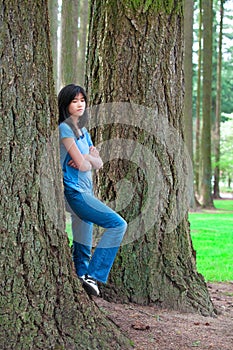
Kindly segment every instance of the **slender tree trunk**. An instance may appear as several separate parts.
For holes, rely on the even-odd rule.
[[[202,60],[202,25],[203,21],[202,14],[202,0],[199,0],[199,23],[198,36],[199,34],[198,41],[198,66],[197,75],[198,73],[197,80],[197,89],[196,110],[196,136],[195,157],[195,187],[198,198],[200,195],[200,174],[201,170],[200,165],[200,141],[201,119],[201,92]]]
[[[230,190],[231,186],[231,183],[232,181],[230,173],[228,176],[227,182],[228,180],[228,187]]]
[[[218,22],[216,12],[217,12],[218,4],[219,0],[212,0],[212,79],[211,84],[212,88],[211,101],[211,139],[215,138],[214,137],[214,131],[216,119],[216,103],[217,83],[217,71],[218,49],[218,45],[217,30]],[[212,153],[214,153],[213,147],[214,145],[212,141],[212,143]]]
[[[87,44],[88,22],[88,13],[89,7],[88,0],[83,0],[79,2],[80,6],[79,28],[78,39],[79,43],[78,50],[77,73],[77,80],[79,85],[84,86],[85,80],[86,55],[87,49]]]
[[[193,95],[193,62],[192,58],[193,36],[193,10],[194,4],[193,0],[186,0],[184,3],[184,41],[185,45],[184,58],[184,70],[185,84],[184,107],[184,135],[185,143],[188,149],[189,154],[194,167],[193,148],[193,116],[192,109],[193,103],[192,99]],[[194,183],[193,186],[193,192],[192,197],[190,203],[190,208],[194,210],[199,204],[195,196]]]
[[[24,1],[5,0],[0,9],[0,55],[1,59],[0,74],[0,89],[2,94],[0,119],[1,131],[0,135],[1,203],[0,213],[1,255],[1,317],[0,348],[5,350],[50,349],[67,349],[71,350],[82,349],[128,349],[126,340],[115,326],[108,321],[83,290],[75,274],[71,261],[67,238],[65,234],[63,197],[61,174],[59,163],[57,125],[57,112],[53,81],[51,52],[50,47],[47,2],[42,0]]]
[[[214,134],[214,152],[215,156],[214,179],[214,198],[220,198],[220,190],[219,186],[220,176],[220,133],[221,111],[221,82],[222,60],[222,37],[223,27],[224,5],[224,0],[221,0],[220,5],[220,26],[219,33],[218,52],[217,75],[217,85],[216,108],[216,116]]]
[[[195,255],[192,245],[187,217],[190,195],[189,190],[193,183],[191,167],[183,144],[183,28],[182,1],[161,3],[152,1],[142,2],[127,1],[119,3],[118,1],[106,2],[92,0],[88,60],[88,89],[92,105],[90,125],[104,161],[104,169],[97,175],[97,194],[107,201],[124,216],[128,224],[128,230],[122,247],[115,262],[108,284],[102,290],[104,297],[110,300],[129,301],[144,304],[156,303],[161,306],[186,311],[198,311],[204,314],[213,314],[213,308],[204,279],[196,270]]]
[[[58,40],[57,36],[58,26],[58,0],[49,0],[49,7],[50,27],[51,43],[53,62],[53,74],[55,85],[56,92],[58,89]]]
[[[201,140],[201,202],[203,207],[213,207],[212,189],[212,185],[211,183],[212,179],[211,158],[211,112],[212,72],[212,0],[207,0],[203,2],[203,107],[202,105],[203,113],[203,120]]]
[[[194,5],[193,0],[186,0],[184,3],[184,41],[185,45],[184,56],[184,72],[185,84],[184,107],[184,136],[185,140],[191,160],[193,161],[193,129],[192,106],[192,88],[193,66],[192,57],[193,35],[193,7]]]
[[[63,86],[70,83],[77,83],[77,52],[78,30],[78,0],[70,0],[68,1],[62,1],[61,28],[61,73],[60,77],[61,77],[60,85]]]

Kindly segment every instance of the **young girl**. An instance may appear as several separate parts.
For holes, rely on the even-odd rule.
[[[93,145],[89,134],[84,126],[87,121],[87,99],[86,94],[83,88],[73,84],[69,84],[62,89],[58,96],[59,118],[60,146],[60,154],[63,173],[64,190],[67,208],[71,212],[73,239],[73,258],[76,272],[88,294],[98,296],[99,292],[97,280],[105,284],[127,227],[125,220],[115,212],[104,204],[93,195],[92,176],[91,170],[101,168],[103,164],[98,152]],[[106,229],[105,230],[92,256],[91,257],[93,223]]]

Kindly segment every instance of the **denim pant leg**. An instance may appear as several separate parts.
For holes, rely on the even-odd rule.
[[[75,268],[76,273],[78,277],[88,274],[88,270],[91,257],[91,247],[79,243],[75,241],[73,241],[73,260]]]
[[[92,222],[106,229],[99,242],[89,263],[88,274],[94,278],[104,283],[106,283],[108,276],[127,227],[125,220],[119,215],[91,194],[87,193],[81,193],[71,189],[65,189],[65,194],[68,202],[73,211],[84,221],[88,222]]]
[[[76,273],[79,277],[84,275],[88,273],[88,269],[90,260],[91,259],[92,241],[93,224],[89,222],[89,223],[82,220],[78,217],[70,207],[66,199],[65,203],[66,205],[66,209],[71,215],[72,228],[73,242],[73,252],[72,250],[74,264]]]

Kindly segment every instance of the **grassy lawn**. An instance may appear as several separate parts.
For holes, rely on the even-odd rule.
[[[197,267],[199,272],[205,277],[206,281],[233,281],[233,200],[215,200],[214,202],[216,209],[215,211],[210,211],[206,210],[201,212],[193,213],[189,213],[189,220],[191,224],[191,234],[194,247],[197,253]]]

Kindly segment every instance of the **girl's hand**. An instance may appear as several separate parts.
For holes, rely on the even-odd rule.
[[[90,155],[94,157],[99,157],[99,151],[95,148],[97,147],[91,146],[89,149]]]
[[[89,149],[89,154],[84,155],[84,158],[91,163],[92,167],[97,170],[99,169],[103,166],[103,162],[99,155],[99,151],[93,146],[92,145]]]
[[[72,159],[68,162],[68,165],[76,169],[80,169],[78,167]]]

